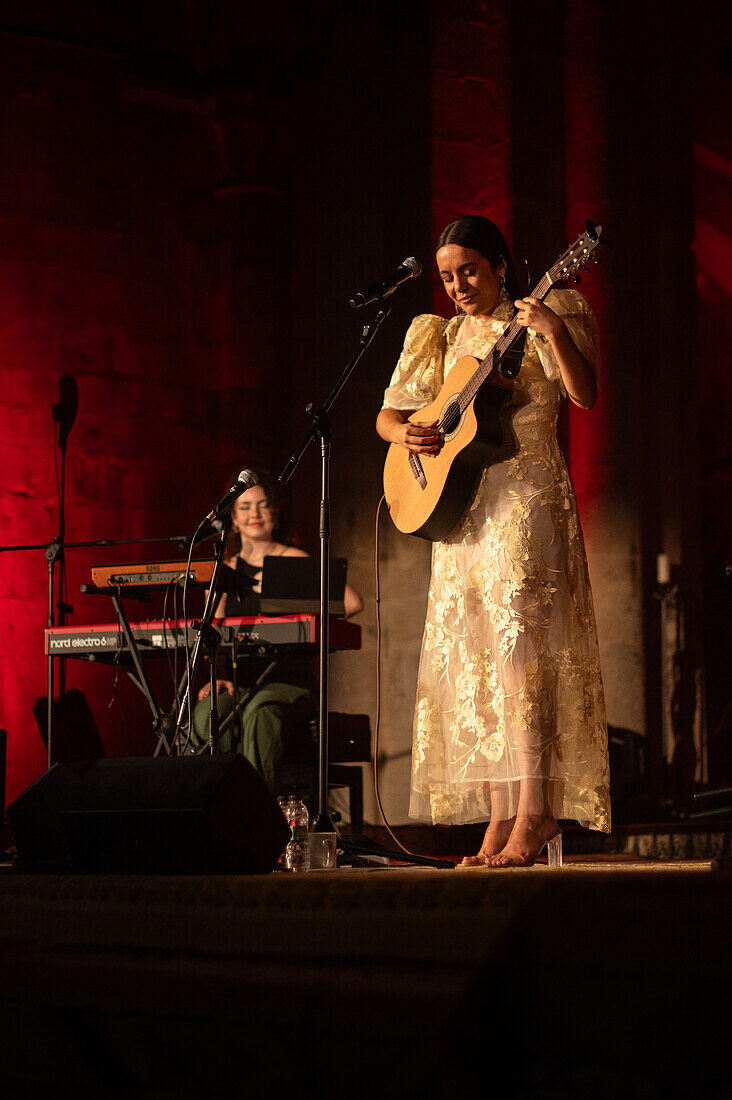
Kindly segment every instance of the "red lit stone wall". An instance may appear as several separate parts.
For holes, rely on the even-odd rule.
[[[282,112],[276,97],[202,98],[195,90],[172,93],[126,68],[124,55],[7,33],[0,36],[2,98],[0,141],[5,152],[0,170],[0,370],[3,414],[0,423],[0,544],[49,542],[58,530],[52,406],[56,400],[63,371],[78,380],[80,407],[68,444],[66,535],[68,541],[190,533],[240,466],[271,460],[273,403],[282,408],[286,359],[277,335],[272,297],[277,292],[280,316],[288,310],[270,256],[260,257],[263,227],[276,222],[283,203]],[[0,724],[9,734],[7,792],[9,800],[44,769],[45,752],[30,707],[45,690],[46,561],[42,551],[0,555]],[[153,744],[148,708],[121,674],[118,680],[126,717],[115,703],[110,719],[111,669],[67,661],[67,686],[84,688],[110,754],[150,752]],[[113,549],[67,551],[67,591],[75,624],[113,619],[110,601],[78,595],[92,563],[179,558],[178,544],[150,543]],[[152,672],[164,707],[173,699],[169,676],[159,667]],[[154,618],[158,604],[129,606],[131,618]],[[265,120],[273,155],[257,139]],[[256,164],[242,164],[243,150],[255,149]]]
[[[476,213],[489,217],[505,230],[508,243],[512,243],[511,105],[511,39],[510,2],[489,4],[432,4],[432,236],[434,241],[443,227],[463,214]],[[435,310],[442,315],[450,307],[430,255],[430,267],[433,280]]]

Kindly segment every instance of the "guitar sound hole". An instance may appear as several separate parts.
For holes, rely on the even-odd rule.
[[[460,408],[458,403],[453,401],[444,408],[440,421],[441,429],[446,437],[456,430],[459,424],[461,416]]]

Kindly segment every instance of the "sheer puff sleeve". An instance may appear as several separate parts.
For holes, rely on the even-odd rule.
[[[600,362],[597,321],[591,306],[585,297],[575,290],[550,291],[546,299],[546,305],[550,308],[563,320],[576,347],[588,362],[599,384]],[[559,381],[563,393],[565,392],[558,366],[552,350],[546,338],[529,328],[528,332],[533,339],[546,377],[552,381]]]
[[[412,322],[406,334],[404,345],[389,386],[385,391],[383,407],[407,412],[423,408],[436,399],[444,379],[445,330],[448,323],[444,318],[434,315],[418,315]]]

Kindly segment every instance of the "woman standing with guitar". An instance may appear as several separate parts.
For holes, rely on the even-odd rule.
[[[432,574],[420,665],[415,716],[410,817],[446,825],[489,820],[481,852],[463,862],[495,867],[531,864],[548,843],[552,860],[562,857],[558,818],[569,818],[602,832],[610,829],[606,723],[593,607],[573,487],[555,433],[561,396],[588,410],[597,401],[597,327],[589,303],[575,291],[551,291],[545,305],[538,297],[520,298],[510,251],[499,229],[485,217],[466,216],[446,227],[438,239],[436,257],[443,284],[458,313],[452,320],[421,314],[412,323],[377,422],[377,432],[429,476],[430,466],[458,430],[443,419],[420,419],[419,412],[435,401],[453,366],[464,356],[486,357],[513,318],[527,333],[524,355],[506,407],[512,440],[483,471],[469,507],[451,534],[433,545]]]

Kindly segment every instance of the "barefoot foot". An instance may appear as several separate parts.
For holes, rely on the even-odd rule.
[[[487,864],[490,859],[503,851],[508,841],[514,826],[515,818],[496,821],[491,821],[487,827],[483,842],[477,855],[464,857],[460,866],[482,866]]]
[[[559,832],[559,827],[554,817],[547,815],[527,815],[517,815],[513,828],[504,848],[499,852],[489,858],[486,862],[489,867],[529,866],[533,864],[549,840]]]

